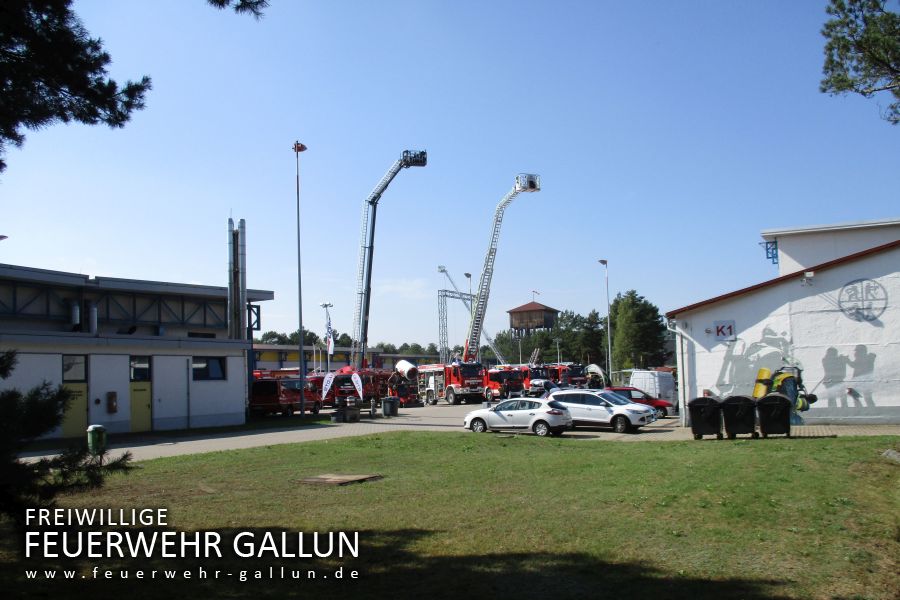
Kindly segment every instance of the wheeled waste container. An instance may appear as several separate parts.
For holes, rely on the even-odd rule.
[[[699,397],[692,400],[688,403],[688,407],[692,431],[695,440],[699,440],[705,435],[716,435],[717,439],[722,439],[721,426],[721,413],[719,401],[714,398],[708,397]]]
[[[101,455],[106,449],[106,440],[107,436],[105,426],[93,424],[89,426],[86,431],[87,433],[87,444],[90,454],[97,456]]]
[[[757,405],[757,410],[759,418],[760,432],[763,438],[773,434],[783,434],[790,438],[791,432],[790,420],[792,409],[792,402],[786,395],[779,393],[771,393],[758,400]]]
[[[385,417],[398,416],[399,412],[398,408],[399,406],[399,398],[395,397],[387,397],[382,399],[382,415]]]
[[[751,434],[753,438],[757,438],[758,434],[756,431],[756,403],[752,398],[745,396],[732,396],[725,399],[721,404],[721,410],[723,418],[725,432],[728,439],[735,439],[736,435],[741,434]]]

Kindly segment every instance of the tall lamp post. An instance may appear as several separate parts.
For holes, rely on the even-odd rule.
[[[326,319],[326,338],[325,342],[326,364],[326,374],[330,372],[330,346],[332,333],[331,329],[329,308],[334,306],[333,304],[328,302],[324,302],[319,305],[325,309]]]
[[[468,280],[469,295],[470,311],[470,320],[472,315],[472,310],[474,310],[474,300],[472,297],[472,274],[467,272],[463,274]]]
[[[523,335],[519,334],[517,335],[519,354],[519,365],[523,364],[522,359],[522,336]]]
[[[603,265],[605,270],[605,280],[607,309],[607,339],[608,343],[607,362],[607,373],[610,380],[609,384],[612,384],[611,351],[611,346],[612,330],[610,310],[609,292],[608,261],[605,259],[599,259],[599,263]]]
[[[296,140],[293,149],[296,159],[296,207],[297,251],[297,273],[298,295],[298,324],[299,340],[298,344],[299,348],[298,363],[299,381],[301,400],[301,415],[305,414],[305,380],[306,368],[304,352],[302,309],[301,252],[300,215],[300,153],[306,151],[308,147]]]
[[[561,364],[560,348],[559,343],[560,345],[561,338],[557,337],[558,338],[554,338],[555,344],[556,342],[557,354],[557,364]]]

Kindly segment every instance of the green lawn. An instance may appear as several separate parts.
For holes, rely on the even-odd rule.
[[[14,596],[128,595],[129,599],[205,594],[211,597],[283,597],[288,594],[322,598],[468,598],[493,596],[499,598],[851,598],[896,599],[900,547],[900,467],[879,457],[888,448],[900,449],[897,437],[624,443],[460,433],[399,433],[144,461],[131,475],[112,478],[100,492],[64,499],[67,507],[168,507],[172,529],[218,531],[226,541],[241,531],[360,531],[360,557],[328,560],[256,558],[123,560],[25,561],[17,556],[22,541],[3,535],[2,574]],[[154,581],[91,581],[90,568],[99,564],[105,569],[220,569],[235,576],[245,569],[250,579]],[[341,487],[302,486],[297,479],[324,473],[379,473],[382,480]],[[24,580],[25,568],[45,569],[59,564],[89,578],[54,582]],[[268,580],[268,567],[318,571],[319,579],[295,581]],[[360,573],[359,581],[335,580],[332,573],[340,566]],[[252,580],[255,570],[264,570],[265,581]]]

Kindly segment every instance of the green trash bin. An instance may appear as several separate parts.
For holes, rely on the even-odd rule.
[[[87,429],[87,439],[88,449],[91,454],[95,456],[98,456],[104,453],[106,449],[106,430],[104,426],[94,424],[96,425],[90,425]]]

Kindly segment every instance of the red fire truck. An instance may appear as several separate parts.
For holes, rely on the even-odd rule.
[[[418,398],[427,404],[435,405],[440,399],[444,399],[450,404],[455,405],[463,401],[470,403],[481,402],[484,398],[484,369],[480,363],[473,362],[463,363],[458,362],[450,364],[437,364],[418,366],[417,384]]]
[[[279,413],[290,416],[301,409],[300,392],[300,379],[281,377],[283,378],[260,377],[252,380],[248,409],[251,414]],[[307,390],[306,397],[306,410],[316,415],[322,407],[322,401]]]
[[[515,397],[522,397],[524,393],[523,373],[519,368],[506,365],[498,365],[497,367],[486,370],[484,380],[484,395],[486,400],[504,399]]]
[[[523,373],[523,387],[526,396],[540,396],[545,392],[544,381],[552,381],[549,374],[547,367],[543,365],[523,365],[517,368]]]
[[[375,401],[388,395],[388,388],[387,381],[391,374],[389,370],[364,368],[359,370],[348,366],[337,371],[331,389],[335,392],[336,401],[340,404],[348,398],[359,398],[358,393],[352,381],[352,373],[358,374],[361,380],[363,388],[363,402],[370,402]]]
[[[557,364],[551,364],[546,366],[551,379],[560,386],[568,386],[582,388],[586,382],[586,376],[583,365],[572,363],[559,363]]]
[[[321,407],[334,407],[335,397],[334,386],[330,389],[328,395],[323,399],[321,395],[325,373],[313,372],[306,375],[306,388],[304,394],[308,411],[316,402]],[[286,378],[298,378],[299,368],[283,368],[274,370],[260,370],[254,371],[254,379],[265,378],[281,379]]]

